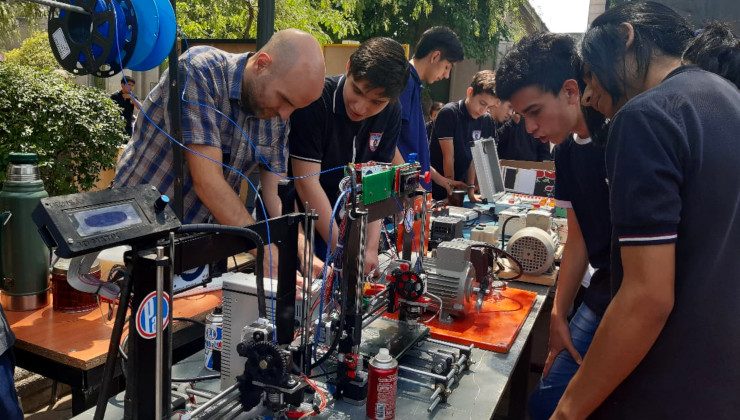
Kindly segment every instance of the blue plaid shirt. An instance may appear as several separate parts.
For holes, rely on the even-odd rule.
[[[241,81],[249,54],[231,54],[212,47],[199,46],[191,48],[179,58],[179,70],[184,82],[185,98],[188,102],[182,102],[181,130],[183,143],[218,147],[223,151],[223,162],[245,174],[258,163],[267,163],[274,172],[287,172],[287,144],[289,125],[278,117],[267,120],[261,120],[241,108]],[[133,136],[126,146],[116,170],[115,186],[133,185],[147,183],[156,186],[160,192],[173,198],[175,173],[173,163],[172,143],[152,122],[169,134],[171,130],[169,113],[167,109],[169,97],[169,79],[167,71],[143,103],[141,113],[146,113],[151,122],[143,115],[138,116]],[[211,213],[196,195],[189,172],[185,169],[183,183],[184,223],[198,223],[210,221]],[[223,168],[225,180],[237,193],[241,184],[241,176],[231,169]],[[217,109],[240,126],[236,127],[229,120],[212,109]],[[248,137],[243,137],[242,128]]]

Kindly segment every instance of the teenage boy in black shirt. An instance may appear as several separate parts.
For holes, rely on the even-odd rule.
[[[467,90],[465,99],[447,104],[440,110],[435,121],[430,146],[430,157],[431,165],[447,179],[452,179],[465,182],[468,186],[467,193],[471,202],[477,202],[474,194],[475,184],[475,172],[472,160],[471,143],[477,139],[492,137],[495,132],[494,121],[489,113],[489,108],[494,108],[493,112],[497,112],[496,108],[511,106],[503,103],[495,96],[495,72],[488,70],[483,70],[476,74]],[[435,179],[432,190],[434,200],[441,200],[447,198],[449,185],[439,185]],[[502,119],[506,118],[506,112],[502,112]]]
[[[548,419],[577,369],[590,343],[609,302],[610,240],[611,232],[608,189],[603,148],[591,140],[591,132],[603,123],[604,117],[588,109],[581,110],[580,98],[583,85],[581,61],[574,40],[567,35],[542,33],[523,38],[504,58],[497,71],[497,93],[502,100],[510,99],[514,109],[524,117],[527,131],[540,141],[556,144],[554,155],[556,168],[555,197],[559,206],[567,209],[568,239],[564,250],[550,324],[549,350],[542,378],[530,400],[530,414],[533,419]],[[596,270],[584,295],[584,300],[569,324],[567,319],[589,262]]]
[[[409,66],[402,46],[394,40],[380,37],[365,41],[349,58],[346,75],[327,77],[322,97],[307,107],[296,111],[292,114],[289,142],[292,172],[300,203],[308,202],[310,208],[316,209],[319,216],[317,227],[316,255],[322,258],[326,256],[326,243],[329,239],[329,230],[332,225],[331,249],[336,246],[339,230],[335,220],[331,220],[332,208],[340,194],[339,183],[345,175],[342,169],[330,171],[317,176],[307,176],[352,163],[362,163],[373,161],[380,163],[390,163],[393,159],[401,123],[401,110],[398,100],[409,75]],[[368,229],[364,270],[366,274],[377,268],[380,225],[380,221],[371,224]]]
[[[531,136],[526,130],[524,119],[518,114],[514,114],[510,120],[496,131],[497,148],[499,159],[530,161],[540,161],[553,160],[549,143],[540,141]]]
[[[127,135],[131,136],[133,127],[133,114],[134,110],[137,106],[131,97],[131,93],[135,85],[135,80],[129,77],[124,76],[121,80],[121,87],[120,91],[113,94],[109,97],[120,107],[121,114],[125,121],[125,131]]]

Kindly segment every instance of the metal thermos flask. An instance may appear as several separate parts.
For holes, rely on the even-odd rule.
[[[0,195],[0,260],[0,302],[5,310],[16,311],[33,310],[47,305],[49,293],[49,250],[43,242],[31,217],[32,212],[43,198],[48,197],[39,174],[37,155],[32,153],[10,153],[10,161]]]

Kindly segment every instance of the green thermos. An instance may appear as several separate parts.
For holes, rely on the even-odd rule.
[[[43,198],[48,197],[39,174],[37,155],[32,153],[11,153],[6,178],[0,193],[0,254],[0,303],[5,310],[16,311],[33,310],[47,305],[49,294],[49,250],[43,242],[31,217],[32,212]]]

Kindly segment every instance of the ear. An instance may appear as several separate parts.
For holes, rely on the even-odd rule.
[[[627,49],[629,49],[632,45],[634,41],[634,28],[631,23],[625,22],[624,22],[620,24],[620,29],[624,34],[626,39],[625,40],[625,44]]]
[[[345,67],[346,73],[348,75],[349,75],[350,61],[348,60]]]
[[[473,89],[472,87],[468,87],[466,90],[466,94],[467,98],[472,98],[473,94]]]
[[[264,52],[258,52],[255,61],[255,66],[258,73],[265,69],[269,67],[272,63],[272,57],[268,53]]]
[[[573,79],[569,79],[564,82],[562,87],[561,92],[566,95],[566,100],[569,105],[578,105],[580,102],[580,90],[577,82]]]
[[[442,53],[438,50],[434,50],[430,55],[430,62],[433,63],[440,61]]]

